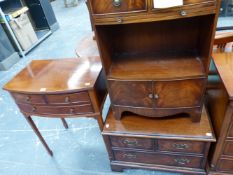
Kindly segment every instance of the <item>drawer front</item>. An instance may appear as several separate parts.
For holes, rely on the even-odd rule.
[[[35,104],[44,104],[46,103],[43,97],[43,95],[30,95],[24,94],[12,93],[13,98],[16,100],[16,103],[20,103]]]
[[[228,132],[228,138],[233,138],[233,123],[231,123],[230,128]]]
[[[233,160],[231,159],[220,159],[217,165],[217,169],[218,171],[222,171],[231,172],[232,174],[233,170]]]
[[[94,112],[92,107],[91,104],[80,105],[62,106],[35,106],[23,104],[20,104],[18,105],[21,110],[26,113],[32,114],[51,115],[67,115],[69,116],[83,114],[93,113]]]
[[[205,143],[201,142],[184,141],[180,141],[162,140],[158,140],[158,148],[160,151],[164,151],[179,152],[190,153],[203,154],[205,149]]]
[[[72,104],[79,103],[83,103],[90,102],[90,100],[89,96],[87,92],[81,92],[79,93],[66,94],[50,95],[46,95],[47,100],[49,104],[69,104],[74,103]]]
[[[225,141],[224,150],[223,148],[223,153],[224,155],[233,156],[233,141]]]
[[[122,161],[139,163],[154,164],[161,165],[176,166],[192,168],[201,168],[201,164],[204,158],[200,157],[189,156],[171,155],[164,154],[150,153],[137,152],[125,151],[115,151],[117,150],[114,151],[115,159],[118,161]]]
[[[124,137],[112,136],[111,138],[110,136],[112,147],[126,148],[143,149],[153,150],[153,140],[149,139],[140,138],[128,137]]]
[[[162,82],[155,82],[155,91],[154,89],[156,106],[162,108],[168,108],[185,107],[189,107],[200,106],[201,104],[204,91],[205,81],[204,79],[195,79],[191,80],[186,80]]]
[[[146,11],[147,9],[147,5],[146,0],[90,0],[93,13],[94,14],[98,15],[99,14],[109,14],[120,13],[133,12]]]
[[[109,85],[109,93],[112,104],[117,105],[129,106],[138,107],[150,107],[151,109],[153,102],[150,97],[150,94],[152,94],[152,82],[140,82],[120,81],[112,81],[110,80],[108,81]]]

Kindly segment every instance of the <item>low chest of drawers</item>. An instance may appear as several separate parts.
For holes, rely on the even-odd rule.
[[[216,67],[218,73],[219,79],[219,83],[214,83],[216,84],[212,88],[207,90],[207,105],[216,135],[217,140],[216,144],[212,145],[209,157],[209,174],[220,175],[224,175],[233,174],[233,76],[232,72],[233,64],[233,53],[213,53],[213,61]]]
[[[53,154],[34,123],[31,116],[36,115],[34,116],[48,117],[61,118],[65,127],[69,128],[64,118],[69,117],[82,117],[80,116],[91,117],[97,119],[101,131],[103,127],[103,122],[101,113],[102,111],[102,105],[105,99],[106,93],[106,89],[103,71],[102,72],[102,67],[99,57],[87,57],[85,58],[64,59],[52,60],[34,60],[28,65],[10,81],[4,86],[4,90],[8,90],[22,113],[43,144],[50,155]]]
[[[121,171],[126,168],[141,168],[182,173],[183,174],[206,174],[205,169],[207,160],[207,156],[211,142],[216,141],[212,131],[209,119],[205,109],[203,109],[202,117],[200,123],[192,123],[187,116],[177,116],[177,118],[159,119],[144,118],[140,116],[136,116],[132,114],[124,115],[120,121],[115,119],[111,110],[109,112],[102,132],[107,148],[110,160],[112,171]]]

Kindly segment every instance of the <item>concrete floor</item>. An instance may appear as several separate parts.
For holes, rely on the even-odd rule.
[[[36,123],[51,149],[55,152],[53,158],[49,156],[42,145],[21,114],[8,93],[0,89],[0,175],[80,175],[78,174],[87,175],[95,174],[100,175],[115,175],[119,174],[124,175],[168,175],[171,173],[162,173],[154,171],[138,170],[126,170],[122,173],[111,172],[107,152],[100,132],[97,123],[94,119],[81,118],[73,119],[67,119],[70,128],[65,130],[60,120],[54,119],[34,117]],[[65,8],[62,0],[56,0],[52,4],[58,21],[60,25],[60,29],[53,34],[23,59],[15,65],[9,70],[4,72],[0,72],[0,88],[6,83],[33,59],[42,59],[65,58],[76,57],[75,52],[75,48],[81,39],[86,35],[90,34],[91,30],[88,12],[84,2],[80,2],[78,7]],[[105,116],[110,101],[107,101],[104,111]]]
[[[122,173],[118,173],[112,172],[109,165],[109,161],[106,149],[100,132],[97,123],[94,119],[81,118],[73,119],[67,119],[70,128],[66,131],[59,119],[54,119],[34,117],[35,122],[54,154],[53,158],[49,156],[42,145],[21,114],[8,93],[2,90],[3,85],[6,83],[32,60],[37,59],[43,59],[64,58],[77,57],[75,53],[75,48],[81,39],[91,33],[91,28],[87,9],[84,2],[80,2],[79,7],[64,8],[63,0],[56,0],[52,4],[58,21],[60,25],[60,29],[54,33],[47,39],[8,71],[0,72],[0,161],[0,175],[80,175],[78,174],[87,175],[95,174],[100,175],[113,175],[117,174],[126,175],[155,175],[170,174],[152,171],[140,170],[126,170]],[[109,101],[107,101],[104,111],[105,117]]]

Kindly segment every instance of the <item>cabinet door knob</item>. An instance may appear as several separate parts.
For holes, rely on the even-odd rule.
[[[183,10],[180,12],[181,17],[182,16],[186,16],[187,14],[187,12]]]
[[[153,97],[155,96],[151,93],[147,96],[151,99],[155,98]]]
[[[121,5],[121,1],[123,0],[112,0],[113,5],[116,7],[122,6]]]
[[[182,158],[178,158],[173,160],[175,161],[175,162],[180,165],[185,165],[191,162],[190,161],[189,159]]]
[[[188,149],[190,147],[186,144],[180,144],[174,143],[173,146],[175,149],[181,150]]]

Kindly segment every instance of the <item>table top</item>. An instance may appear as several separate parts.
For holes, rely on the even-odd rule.
[[[224,52],[222,53],[213,53],[213,60],[220,77],[223,82],[224,85],[228,94],[229,98],[229,99],[233,100],[233,55],[232,51],[231,53]]]
[[[215,137],[213,133],[209,118],[204,107],[203,110],[200,123],[199,122],[195,123],[191,121],[190,117],[186,117],[182,115],[179,115],[175,117],[153,118],[139,116],[131,113],[123,116],[121,120],[116,120],[113,115],[112,110],[109,111],[105,124],[103,131],[103,135],[110,135],[121,136],[136,137],[151,138],[174,139],[185,140],[206,141],[215,142]]]
[[[64,92],[75,92],[89,89],[93,88],[97,79],[102,68],[101,62],[99,57],[85,57],[81,58],[70,58],[64,59],[42,60],[34,60],[28,65],[2,88],[6,90],[12,92],[18,92],[30,94],[34,94],[55,93],[53,94]]]

